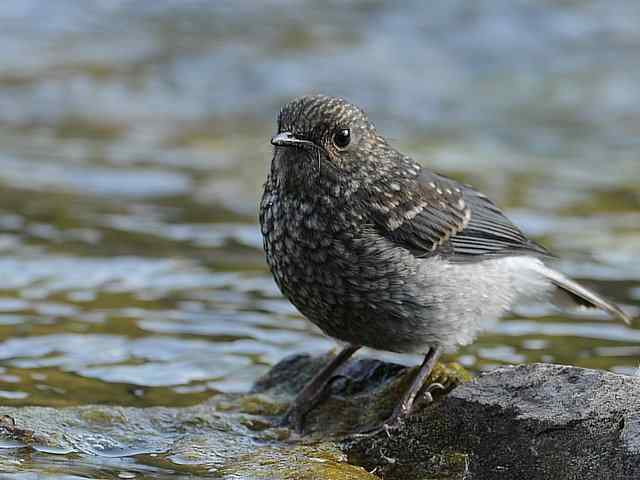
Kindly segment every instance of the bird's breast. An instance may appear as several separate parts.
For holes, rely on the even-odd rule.
[[[353,218],[347,218],[347,214],[335,202],[328,198],[321,201],[315,201],[283,195],[278,192],[266,192],[261,207],[261,225],[267,260],[279,285],[284,289],[294,283],[298,291],[303,284],[314,285],[323,285],[340,280],[339,269],[350,260],[351,254],[345,243],[353,240],[357,235],[357,226]]]
[[[367,309],[384,308],[391,303],[397,304],[399,297],[403,295],[403,278],[412,274],[413,266],[408,254],[402,249],[394,248],[387,240],[371,230],[361,216],[347,204],[327,198],[319,199],[298,198],[285,195],[277,191],[266,191],[262,201],[260,218],[267,260],[276,281],[285,296],[305,315],[324,329],[326,323],[348,317],[352,318]]]

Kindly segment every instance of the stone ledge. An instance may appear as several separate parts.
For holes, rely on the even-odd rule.
[[[388,479],[438,478],[481,479],[640,479],[640,378],[568,366],[548,364],[530,364],[499,368],[461,385],[406,420],[403,426],[389,437],[383,433],[371,438],[338,441],[340,448],[347,454],[349,461]],[[334,382],[332,396],[311,415],[308,422],[311,438],[347,435],[350,429],[385,418],[401,391],[400,384],[406,370],[395,365],[365,359],[349,362],[341,382]],[[317,369],[317,360],[298,356],[282,362],[257,384],[258,389],[268,393],[299,385],[292,379],[302,377],[302,372]],[[284,381],[270,385],[275,378]]]
[[[142,474],[147,465],[166,471],[219,478],[294,479],[421,479],[640,479],[640,378],[567,366],[542,364],[503,367],[461,384],[421,409],[388,437],[384,432],[374,437],[354,438],[352,434],[362,427],[376,425],[388,415],[410,379],[409,368],[365,358],[351,360],[332,384],[327,399],[308,415],[306,436],[298,437],[286,429],[270,427],[306,381],[326,362],[328,358],[297,355],[283,360],[257,381],[253,391],[243,395],[219,395],[204,404],[185,408],[90,406],[62,408],[26,407],[20,408],[0,407],[0,447],[41,452],[28,462],[28,468],[4,462],[3,472],[50,473],[51,465],[63,466],[65,473],[83,475],[88,463],[101,464],[100,457],[123,457],[135,455]],[[434,380],[463,375],[459,370],[439,366]],[[60,457],[57,462],[46,461],[46,453]]]

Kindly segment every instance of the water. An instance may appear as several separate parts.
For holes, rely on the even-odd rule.
[[[547,2],[520,1],[403,3],[359,2],[208,2],[103,0],[91,2],[6,0],[0,4],[0,393],[2,405],[71,405],[192,406],[220,392],[242,392],[273,363],[292,352],[322,352],[334,346],[282,299],[265,267],[255,209],[271,152],[269,142],[278,108],[291,96],[313,92],[342,95],[366,107],[378,127],[401,149],[433,168],[466,181],[489,193],[523,229],[559,256],[558,267],[619,302],[631,313],[640,314],[640,35],[640,4],[631,1]],[[543,304],[519,309],[472,345],[451,356],[475,372],[514,362],[550,361],[634,374],[640,362],[640,332],[611,322],[598,312],[557,312]],[[77,475],[171,475],[171,462],[151,466],[130,460],[77,461],[71,474],[47,453],[37,453],[47,471]],[[9,454],[2,457],[2,471],[31,471]],[[415,363],[416,357],[386,356],[400,362]]]

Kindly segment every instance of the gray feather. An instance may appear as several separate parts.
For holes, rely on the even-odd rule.
[[[542,272],[547,278],[576,304],[592,308],[598,308],[605,311],[614,317],[623,320],[626,324],[631,324],[631,318],[616,305],[608,301],[598,294],[563,275],[559,272],[544,266]]]

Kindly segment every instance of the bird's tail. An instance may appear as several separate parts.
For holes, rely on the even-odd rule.
[[[544,266],[540,272],[553,283],[557,288],[557,292],[554,296],[554,302],[562,305],[566,305],[568,300],[570,304],[602,309],[608,313],[613,317],[620,319],[629,325],[632,318],[616,305],[559,272],[548,267]]]

